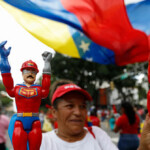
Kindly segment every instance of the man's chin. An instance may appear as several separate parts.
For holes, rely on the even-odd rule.
[[[84,128],[85,127],[77,126],[72,126],[72,130],[74,134],[81,134],[79,133],[83,132]]]
[[[76,136],[82,134],[84,130],[83,128],[81,129],[79,129],[73,130],[72,135],[75,135],[73,136],[77,135]]]

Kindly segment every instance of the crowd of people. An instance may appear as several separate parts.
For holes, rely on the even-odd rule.
[[[90,108],[90,112],[84,114],[85,118],[84,120],[85,124],[84,125],[82,124],[83,130],[82,128],[79,129],[83,131],[81,132],[85,132],[83,129],[85,129],[87,133],[88,131],[93,137],[97,137],[99,138],[95,140],[102,145],[101,141],[97,141],[101,138],[97,134],[98,132],[101,136],[107,134],[106,138],[108,141],[108,143],[111,141],[106,132],[102,130],[101,126],[101,122],[102,122],[106,119],[107,120],[109,120],[110,130],[114,132],[119,132],[120,134],[118,144],[117,146],[112,143],[112,141],[110,145],[112,144],[114,148],[114,149],[125,150],[131,150],[129,149],[135,150],[139,147],[140,141],[139,135],[140,131],[140,118],[138,112],[136,112],[133,106],[128,102],[123,102],[121,105],[121,109],[120,116],[113,107],[112,112],[103,109],[102,111],[98,110],[98,112],[95,106]],[[74,133],[70,133],[69,134],[69,127],[73,125],[71,125],[67,122],[70,118],[70,117],[76,120],[73,116],[76,116],[76,114],[71,113],[63,119],[63,115],[67,109],[71,111],[73,108],[75,104],[69,103],[70,104],[66,103],[65,102],[63,106],[67,105],[66,108],[61,108],[60,104],[60,110],[58,110],[59,102],[57,105],[52,102],[52,106],[55,108],[50,107],[50,111],[51,113],[47,115],[47,118],[49,118],[49,120],[53,126],[52,132],[48,132],[44,134],[43,135],[43,140],[41,148],[42,149],[47,148],[43,146],[46,145],[47,141],[46,139],[50,139],[54,136],[56,141],[51,141],[52,143],[48,146],[57,144],[56,145],[60,142],[58,138],[65,141],[64,143],[69,142],[67,145],[68,146],[75,140],[71,141],[70,142],[72,135],[74,138]],[[55,101],[54,97],[53,99],[53,93],[55,96],[59,94],[59,90],[57,91],[55,95],[55,89],[56,90],[66,85],[67,86],[71,86],[75,85],[76,86],[75,84],[67,80],[60,80],[62,81],[57,81],[51,89],[52,89],[50,100]],[[63,102],[67,96],[65,95],[69,95],[67,102],[73,97],[74,97],[79,94],[84,94],[73,90],[71,93],[70,91],[64,92],[63,90],[63,95],[60,94],[60,98],[55,98],[59,100]],[[105,111],[105,119],[104,118],[102,115],[103,110]],[[59,123],[62,127],[64,125],[63,129],[59,128]],[[55,127],[54,124],[58,124]],[[65,128],[67,128],[67,131],[65,131]],[[71,129],[70,128],[70,132],[73,130]],[[51,121],[53,117],[53,121],[51,122]],[[104,148],[107,149],[107,146]],[[58,116],[55,114],[59,114]],[[74,101],[77,101],[77,97],[76,100]],[[79,136],[81,136],[80,133]],[[78,137],[77,140],[78,142]],[[109,148],[109,144],[108,145]]]
[[[82,145],[83,149],[102,150],[137,150],[149,150],[149,144],[148,139],[150,139],[149,135],[150,129],[149,125],[150,125],[149,115],[147,115],[143,130],[141,137],[138,136],[140,132],[139,128],[140,122],[140,118],[139,114],[129,102],[123,102],[121,105],[121,109],[120,116],[115,114],[117,113],[113,108],[111,112],[105,109],[105,120],[102,115],[102,111],[98,110],[93,105],[90,109],[90,113],[88,113],[87,102],[90,102],[92,99],[88,92],[78,86],[72,82],[68,80],[59,80],[54,83],[51,87],[50,98],[52,106],[46,106],[48,111],[47,110],[46,114],[42,111],[40,111],[40,117],[42,132],[42,141],[40,149],[41,150],[54,149],[52,150],[72,149],[77,150],[81,148]],[[111,139],[108,135],[106,131],[101,128],[101,123],[104,121],[108,121],[112,132],[120,132],[119,140],[117,145],[113,143]],[[5,125],[3,129],[4,136],[8,128],[9,120],[5,117]],[[6,150],[5,144],[6,142],[5,135],[3,142],[0,138],[0,146],[5,147],[1,150]],[[0,121],[2,128],[2,123],[1,119],[3,118],[1,114]]]
[[[105,109],[99,110],[97,111],[96,107],[91,107],[89,114],[88,112],[87,103],[91,102],[92,98],[88,92],[69,80],[58,80],[51,85],[50,92],[50,98],[51,106],[49,106],[46,118],[42,109],[39,114],[40,103],[42,98],[48,97],[51,78],[51,67],[50,63],[52,56],[49,52],[44,52],[42,55],[44,62],[42,86],[34,84],[38,70],[36,63],[30,60],[23,63],[21,70],[24,82],[23,84],[19,84],[14,87],[10,70],[11,69],[7,58],[10,52],[10,48],[5,49],[4,45],[7,43],[5,42],[0,43],[1,52],[0,71],[1,69],[3,83],[9,96],[15,97],[17,108],[17,114],[14,114],[9,123],[9,119],[5,116],[0,114],[0,150],[5,150],[6,137],[5,136],[7,128],[14,150],[54,150],[78,150],[82,149],[83,150],[146,150],[150,149],[150,118],[147,114],[142,133],[140,139],[139,136],[140,119],[139,115],[134,108],[129,102],[123,102],[121,105],[121,111],[120,116],[114,106],[112,106],[112,112]],[[103,122],[109,118],[110,127],[111,131],[118,132],[120,133],[118,145],[114,144],[108,134],[101,127],[101,122]]]

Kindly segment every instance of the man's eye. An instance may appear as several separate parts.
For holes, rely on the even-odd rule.
[[[67,108],[73,108],[73,105],[69,104],[71,105],[66,105]]]
[[[80,108],[85,109],[87,108],[86,105],[81,105]]]

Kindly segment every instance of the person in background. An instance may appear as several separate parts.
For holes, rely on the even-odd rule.
[[[138,131],[139,127],[140,120],[138,116],[135,112],[133,106],[128,102],[123,102],[121,105],[121,110],[122,114],[117,120],[115,125],[114,132],[120,132],[120,136],[119,140],[118,145],[119,150],[137,150],[137,149],[139,145]]]
[[[8,130],[9,122],[10,121],[8,117],[6,115],[2,114],[1,113],[2,109],[2,105],[0,102],[0,150],[6,150],[6,131]]]
[[[53,115],[57,120],[58,126],[58,128],[52,131],[45,133],[42,134],[42,142],[40,150],[63,150],[67,149],[78,150],[82,149],[83,150],[118,150],[118,149],[112,142],[110,138],[105,131],[104,132],[101,128],[94,126],[92,126],[92,130],[89,131],[85,126],[85,123],[87,115],[87,111],[86,104],[87,102],[92,100],[92,98],[87,91],[86,91],[75,84],[72,83],[70,84],[61,81],[57,81],[57,83],[53,88],[53,93],[51,93],[51,103],[53,107],[52,111]]]
[[[43,128],[44,120],[45,114],[44,116],[44,111],[42,110],[40,110],[39,117],[41,124],[41,130]]]
[[[102,109],[101,116],[101,120],[102,122],[105,121],[107,114],[105,109]]]
[[[97,112],[97,116],[101,121],[101,111],[102,113],[101,109],[98,109]]]
[[[110,130],[113,131],[115,126],[115,118],[114,114],[111,114],[109,121]]]
[[[53,130],[53,126],[50,121],[48,117],[47,118],[47,113],[46,116],[44,118],[44,122],[42,130],[42,132],[47,132]]]
[[[50,105],[47,104],[45,105],[47,109],[48,107],[48,110],[44,118],[44,124],[43,125],[42,132],[47,132],[53,130],[55,128],[54,125],[55,121],[56,121],[52,114],[52,107]]]
[[[89,119],[91,120],[92,124],[92,125],[100,127],[100,120],[97,116],[97,111],[95,107],[93,107],[90,113]]]

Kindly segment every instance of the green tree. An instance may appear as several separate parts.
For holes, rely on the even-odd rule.
[[[5,95],[1,93],[4,91],[5,93],[5,88],[1,80],[0,82],[0,100],[2,104],[2,106],[6,107],[7,106],[11,105],[12,103],[12,99],[11,99]]]
[[[125,67],[121,67],[114,65],[102,65],[97,63],[86,61],[82,59],[72,58],[67,56],[61,55],[63,54],[56,53],[55,57],[52,60],[52,74],[55,75],[55,79],[67,79],[71,80],[80,86],[88,91],[92,96],[94,100],[97,100],[98,96],[98,89],[96,86],[98,82],[100,86],[101,84],[104,80],[109,82],[115,77],[119,74],[121,74],[123,73],[123,69],[127,67],[123,66]]]
[[[126,100],[126,97],[122,90],[122,87],[134,87],[136,82],[136,80],[134,77],[135,74],[136,76],[139,70],[134,67],[140,65],[134,64],[126,66],[108,65],[102,65],[97,63],[86,61],[82,59],[74,58],[63,55],[59,53],[56,53],[51,63],[52,69],[52,77],[51,82],[52,84],[55,80],[62,79],[67,79],[72,80],[72,81],[88,91],[91,95],[95,102],[97,100],[99,95],[98,91],[97,82],[100,86],[101,85],[103,81],[114,81],[115,85],[118,90],[120,94],[122,94],[123,99]],[[47,99],[42,101],[42,102],[43,107],[46,103],[50,104],[50,102],[48,98]],[[130,73],[131,74],[126,75],[126,74],[125,70]]]

